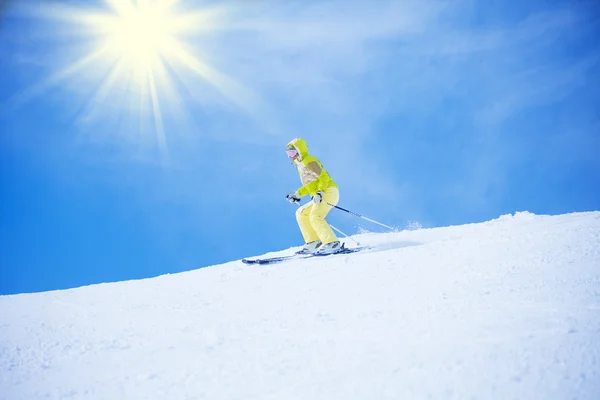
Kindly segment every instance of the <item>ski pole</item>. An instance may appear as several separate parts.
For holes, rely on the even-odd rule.
[[[331,224],[329,222],[330,227],[347,238],[348,239],[352,240],[355,243],[360,246],[360,243],[340,230]]]
[[[333,204],[327,203],[329,205],[337,209],[348,213],[371,222],[379,225],[391,230],[392,231],[394,231],[394,228],[364,216],[346,209]]]

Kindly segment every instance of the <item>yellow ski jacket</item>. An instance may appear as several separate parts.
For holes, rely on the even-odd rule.
[[[332,186],[339,187],[332,179],[319,160],[308,153],[308,147],[304,139],[300,138],[296,138],[287,144],[287,148],[293,147],[299,152],[300,156],[292,161],[297,167],[299,173],[302,185],[296,192],[301,197],[307,195],[314,196],[318,191],[323,191]]]

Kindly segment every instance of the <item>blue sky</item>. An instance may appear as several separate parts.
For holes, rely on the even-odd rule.
[[[600,11],[595,1],[351,1],[175,2],[169,12],[189,19],[174,38],[180,46],[170,47],[142,78],[125,52],[97,53],[107,41],[94,16],[120,14],[107,2],[10,2],[2,13],[0,36],[0,294],[40,291],[175,273],[302,244],[292,207],[283,197],[300,186],[296,171],[285,157],[285,143],[302,136],[340,186],[340,205],[402,229],[414,220],[427,227],[485,221],[517,210],[548,214],[600,210]],[[328,221],[348,233],[381,229],[333,209]]]

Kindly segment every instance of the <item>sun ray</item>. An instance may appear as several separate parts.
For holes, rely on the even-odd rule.
[[[176,35],[192,33],[197,33],[203,31],[213,31],[222,27],[219,19],[227,15],[227,9],[214,7],[215,8],[189,12],[182,15],[178,15],[174,17],[171,26],[172,31]]]
[[[207,64],[194,57],[191,52],[185,49],[181,44],[171,41],[165,49],[165,54],[170,58],[176,59],[180,64],[186,67],[202,77],[209,83],[214,86],[237,105],[248,111],[252,111],[259,102],[258,97],[252,92],[226,75],[214,69]]]
[[[159,99],[157,94],[156,87],[153,74],[149,72],[149,82],[150,96],[152,103],[153,114],[160,153],[163,158],[163,162],[168,162],[168,154],[161,109]]]
[[[115,19],[115,15],[106,10],[92,10],[59,3],[49,2],[41,6],[34,6],[30,4],[21,6],[20,11],[28,16],[39,19],[71,24],[78,26],[81,32],[98,32],[100,28]]]
[[[95,52],[84,57],[65,68],[56,72],[49,77],[15,95],[9,100],[7,104],[9,108],[15,108],[47,91],[53,87],[63,82],[74,75],[78,73],[93,62],[103,56],[107,49],[105,48],[101,48]]]
[[[124,16],[134,14],[136,11],[136,7],[131,1],[127,0],[104,0],[119,16]]]
[[[184,101],[179,90],[177,90],[173,75],[168,71],[166,63],[160,63],[154,71],[154,75],[157,82],[160,82],[161,97],[164,96],[166,105],[169,107],[169,111],[178,125],[182,125],[182,131],[194,126],[195,124],[191,119],[188,112],[188,106]]]
[[[86,124],[90,124],[103,109],[97,105],[102,105],[106,104],[108,97],[114,89],[117,81],[123,72],[123,64],[122,60],[117,60],[111,69],[106,79],[102,80],[100,86],[96,91],[92,98],[90,98],[83,114],[79,119],[79,122]]]

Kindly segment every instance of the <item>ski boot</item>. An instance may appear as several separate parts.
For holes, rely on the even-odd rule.
[[[316,240],[305,244],[303,248],[300,250],[295,253],[297,254],[312,254],[316,252],[318,250],[322,243],[320,240]]]
[[[344,250],[344,246],[342,245],[340,241],[335,241],[333,242],[327,243],[320,246],[316,254],[321,255],[335,254],[336,253]]]

